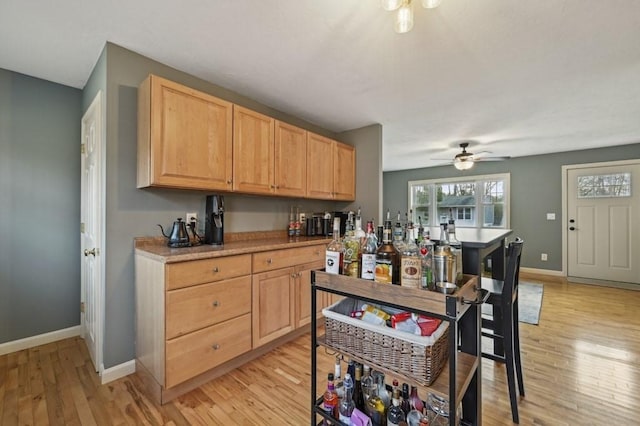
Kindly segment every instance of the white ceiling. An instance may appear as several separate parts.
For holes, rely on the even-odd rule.
[[[520,156],[640,142],[640,0],[444,0],[439,9],[425,10],[415,1],[415,26],[409,34],[399,35],[392,30],[393,14],[382,9],[379,0],[117,0],[0,0],[0,67],[82,89],[107,40],[338,133],[378,122],[383,125],[384,171],[439,165],[456,155],[459,142],[472,139],[470,152],[487,151],[493,156]]]

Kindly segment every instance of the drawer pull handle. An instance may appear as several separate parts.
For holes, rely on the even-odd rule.
[[[220,302],[216,300],[217,301],[213,301],[212,305],[213,307],[217,307],[220,306]]]
[[[267,264],[272,264],[272,262],[273,262],[271,258],[269,258],[266,260]]]
[[[217,266],[213,268],[213,272],[215,273],[219,272],[219,268]]]
[[[218,344],[214,344],[213,346],[212,344],[212,349],[215,350],[216,350],[220,349],[220,345]]]

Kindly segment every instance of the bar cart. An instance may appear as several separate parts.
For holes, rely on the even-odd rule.
[[[326,418],[334,424],[341,424],[338,420],[328,417],[322,409],[322,395],[316,396],[317,381],[317,347],[322,346],[334,352],[341,353],[357,361],[370,365],[373,369],[402,378],[409,383],[430,392],[445,398],[449,401],[449,425],[455,425],[458,419],[462,425],[480,426],[482,422],[481,401],[481,349],[480,345],[481,329],[480,306],[488,296],[487,292],[478,288],[477,276],[464,274],[463,285],[450,295],[419,289],[414,289],[332,274],[318,270],[311,273],[311,312],[316,312],[317,291],[327,292],[370,303],[376,303],[441,319],[448,323],[448,355],[442,371],[433,382],[428,385],[422,380],[375,363],[368,359],[360,357],[356,350],[336,347],[325,340],[325,335],[318,336],[316,315],[312,315],[311,334],[311,424],[316,425],[318,416]],[[462,402],[462,417],[456,419],[457,406]]]

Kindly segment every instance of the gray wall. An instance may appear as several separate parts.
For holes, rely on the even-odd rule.
[[[79,234],[80,212],[80,138],[81,94],[80,90],[0,69],[0,343],[80,325],[80,241]]]
[[[392,212],[399,209],[405,211],[408,207],[408,181],[415,180],[480,175],[507,172],[511,174],[511,227],[514,231],[513,236],[521,236],[525,241],[521,263],[523,267],[558,271],[562,271],[562,228],[565,223],[562,217],[562,197],[561,166],[566,165],[640,158],[640,144],[634,144],[614,147],[517,158],[501,162],[483,162],[475,164],[473,169],[467,172],[461,172],[450,166],[427,168],[383,173],[384,197],[383,210],[390,208]],[[556,214],[556,221],[545,220],[547,212]],[[544,252],[548,254],[548,262],[542,262],[539,255]]]
[[[375,224],[381,224],[382,194],[382,154],[382,127],[379,123],[338,134],[339,140],[356,147],[356,201],[340,208],[340,210],[351,210],[355,212],[361,206],[362,212],[363,227],[367,220],[374,219]]]
[[[150,72],[244,106],[317,133],[340,140],[336,134],[255,102],[247,98],[164,65],[113,44],[106,44],[106,139],[107,143],[106,162],[106,189],[107,195],[106,218],[106,254],[104,366],[108,368],[133,359],[135,334],[133,238],[137,236],[160,236],[157,224],[170,225],[175,218],[184,216],[186,211],[197,211],[200,217],[204,216],[205,192],[159,189],[136,189],[137,99],[137,88]],[[346,203],[341,203],[227,194],[226,199],[225,232],[286,229],[290,205],[301,206],[301,211],[320,211],[342,209]],[[91,85],[92,92],[101,84]],[[93,96],[84,96],[90,101]],[[103,75],[96,70],[96,76]]]

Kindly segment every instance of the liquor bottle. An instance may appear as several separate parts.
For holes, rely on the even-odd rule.
[[[397,221],[393,230],[393,235],[392,241],[395,248],[398,253],[402,252],[404,241],[404,232],[401,221],[400,211],[398,211],[397,217]]]
[[[293,210],[293,206],[290,206],[289,224],[288,227],[288,236],[292,238],[295,234],[295,222]]]
[[[435,286],[433,272],[433,261],[434,245],[430,238],[430,233],[428,229],[424,232],[422,241],[420,245],[421,267],[421,289],[435,290]]]
[[[344,274],[355,278],[359,278],[359,261],[360,241],[356,238],[354,226],[353,212],[349,212],[348,215],[347,225],[345,233],[344,244],[345,249],[344,260]]]
[[[418,247],[412,237],[412,227],[407,230],[405,241],[402,248],[400,264],[400,285],[404,287],[415,288],[421,288],[421,279],[422,259],[421,259]]]
[[[347,370],[347,374],[348,372],[353,380],[355,377],[355,369],[356,363],[354,360],[350,359],[348,362]]]
[[[411,386],[411,390],[410,399],[412,405],[418,412],[422,413],[424,407],[424,403],[423,402],[420,398],[418,394],[417,387],[415,386]]]
[[[360,240],[362,245],[366,234],[364,230],[362,228],[362,224],[361,209],[359,206],[355,219],[355,234],[356,238]]]
[[[370,368],[368,365],[364,365],[363,370],[362,383],[361,383],[363,395],[365,402],[367,401],[373,392],[373,389],[375,385],[373,378],[370,373]]]
[[[343,274],[344,258],[344,246],[340,238],[340,218],[335,216],[333,227],[333,238],[326,250],[325,265],[325,272],[332,274]]]
[[[334,377],[333,373],[329,373],[328,376],[327,388],[323,396],[323,409],[326,414],[334,418],[338,418],[339,415],[338,410],[338,396],[335,390],[334,381]],[[325,419],[323,423],[324,425],[332,424]]]
[[[344,397],[339,405],[339,420],[347,425],[351,425],[351,416],[355,406],[354,402],[352,398],[354,384],[352,379],[349,373],[346,373],[343,381],[344,385]]]
[[[353,400],[356,408],[363,412],[366,412],[364,395],[362,387],[362,365],[356,362],[355,369],[355,377],[353,395]]]
[[[420,426],[421,424],[421,420],[424,418],[426,421],[426,417],[423,417],[422,412],[417,410],[414,405],[412,401],[411,404],[411,409],[407,415],[406,413],[406,421],[409,426]],[[425,424],[428,426],[428,423]]]
[[[370,396],[366,402],[367,406],[367,413],[371,419],[373,426],[385,426],[386,422],[387,416],[386,417],[387,407],[383,399],[380,395],[380,389],[377,383],[372,389]]]
[[[405,416],[411,411],[411,406],[409,392],[409,386],[407,383],[403,383],[402,388],[402,397],[400,406]]]
[[[398,254],[391,241],[391,221],[389,217],[389,212],[387,212],[387,219],[384,223],[383,240],[382,245],[377,249],[376,256],[375,281],[380,283],[399,284],[399,275],[397,271],[398,259]]]
[[[375,280],[376,256],[378,245],[376,236],[373,232],[373,221],[367,221],[367,232],[363,243],[361,247],[361,273],[360,278],[368,280]]]
[[[398,426],[407,419],[406,418],[405,414],[401,408],[399,398],[399,392],[396,388],[393,393],[392,405],[389,408],[387,416],[387,426]]]

